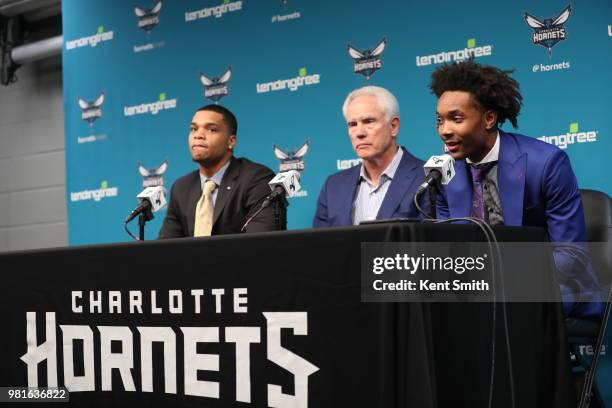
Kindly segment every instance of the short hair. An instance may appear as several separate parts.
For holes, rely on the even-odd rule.
[[[223,120],[228,128],[231,135],[237,135],[237,131],[238,127],[237,120],[234,114],[228,109],[220,105],[216,104],[210,104],[199,108],[196,112],[203,111],[210,111],[218,113],[223,116]]]
[[[348,105],[356,98],[362,96],[371,96],[375,97],[380,107],[383,111],[385,115],[385,119],[389,121],[395,116],[399,117],[399,105],[397,99],[391,92],[384,88],[376,86],[365,86],[349,93],[345,100],[342,108],[343,114],[346,120]]]
[[[508,119],[516,129],[518,125],[517,118],[521,108],[523,98],[519,90],[519,83],[508,75],[514,70],[502,70],[494,66],[480,65],[472,58],[459,62],[447,63],[439,67],[431,74],[430,90],[439,98],[445,91],[462,91],[469,92],[480,106],[486,110],[492,110],[497,112],[497,125],[503,124]]]

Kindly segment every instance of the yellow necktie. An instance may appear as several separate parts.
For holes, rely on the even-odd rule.
[[[195,216],[194,237],[206,236],[210,236],[212,229],[213,213],[214,209],[212,197],[212,193],[217,186],[215,182],[211,180],[207,180],[204,184],[201,198],[197,203]]]

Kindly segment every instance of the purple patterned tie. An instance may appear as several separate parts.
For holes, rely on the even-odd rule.
[[[482,182],[488,171],[498,162],[496,161],[486,163],[477,165],[473,164],[469,165],[472,177],[472,196],[471,217],[478,218],[484,221],[485,220],[484,205]]]

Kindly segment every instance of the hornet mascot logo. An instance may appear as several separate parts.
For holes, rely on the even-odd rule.
[[[383,66],[380,57],[386,47],[387,39],[383,38],[381,42],[372,50],[358,51],[349,44],[348,47],[348,53],[354,61],[354,72],[365,76],[367,80],[379,69]]]
[[[162,1],[160,0],[155,6],[150,9],[142,9],[138,7],[134,7],[134,12],[138,19],[138,27],[143,30],[148,34],[150,33],[152,29],[158,25],[160,21],[159,18],[159,13],[162,7]]]
[[[304,144],[300,148],[293,151],[288,151],[286,152],[277,146],[273,144],[273,151],[276,158],[280,160],[279,171],[284,172],[291,170],[295,170],[300,171],[304,170],[305,166],[304,162],[302,158],[307,154],[309,147],[309,140],[306,140]]]
[[[228,94],[228,86],[227,84],[232,74],[231,65],[224,74],[219,77],[211,78],[206,77],[202,72],[200,78],[201,82],[205,87],[204,97],[211,100],[215,103],[218,103],[219,100]]]
[[[166,172],[168,165],[167,161],[164,161],[159,167],[155,168],[146,168],[139,163],[138,170],[140,174],[143,178],[143,188],[159,186],[164,186],[163,174]]]
[[[549,57],[552,57],[552,47],[556,45],[559,42],[566,39],[566,28],[562,25],[566,23],[570,16],[571,10],[571,6],[568,5],[556,18],[545,19],[541,21],[528,13],[524,14],[525,21],[534,31],[532,39],[532,42],[537,45],[542,45],[548,49]]]
[[[105,97],[103,92],[96,100],[92,101],[87,101],[81,98],[78,98],[78,104],[82,111],[82,120],[87,121],[91,127],[95,121],[102,116],[101,105],[103,104]]]

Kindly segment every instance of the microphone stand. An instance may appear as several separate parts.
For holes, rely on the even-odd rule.
[[[270,194],[263,200],[262,204],[256,212],[250,217],[247,220],[241,228],[240,233],[245,233],[248,225],[267,207],[272,206],[274,212],[275,220],[275,226],[280,230],[279,226],[286,226],[286,210],[284,217],[281,217],[281,213],[277,202],[283,203],[282,204],[285,209],[289,204],[287,200],[284,195],[277,195],[272,200]]]
[[[154,217],[150,207],[147,208],[147,209],[140,214],[138,218],[139,232],[139,238],[140,242],[145,240],[145,226],[146,222],[152,220]]]
[[[429,191],[430,211],[430,215],[432,219],[436,219],[436,197],[439,191],[439,186],[437,180],[435,183],[430,186]]]
[[[285,230],[287,221],[286,216],[286,207],[288,206],[288,202],[284,195],[278,198],[273,204],[275,221],[276,230]],[[281,206],[284,211],[281,212]]]
[[[432,219],[436,219],[436,197],[439,192],[441,192],[441,179],[442,175],[438,169],[432,169],[425,179],[425,182],[420,185],[414,197],[414,204],[421,214],[428,218]],[[429,214],[426,214],[421,208],[418,201],[418,197],[427,189],[429,190],[429,199],[430,209]]]
[[[141,213],[138,218],[139,232],[139,239],[140,241],[144,241],[145,239],[145,226],[146,222],[144,214]]]
[[[145,241],[145,226],[146,222],[152,220],[154,217],[153,213],[150,207],[148,207],[141,212],[138,217],[139,232],[139,236],[138,238],[129,230],[128,225],[130,221],[129,216],[124,223],[124,229],[134,240],[139,241]]]

